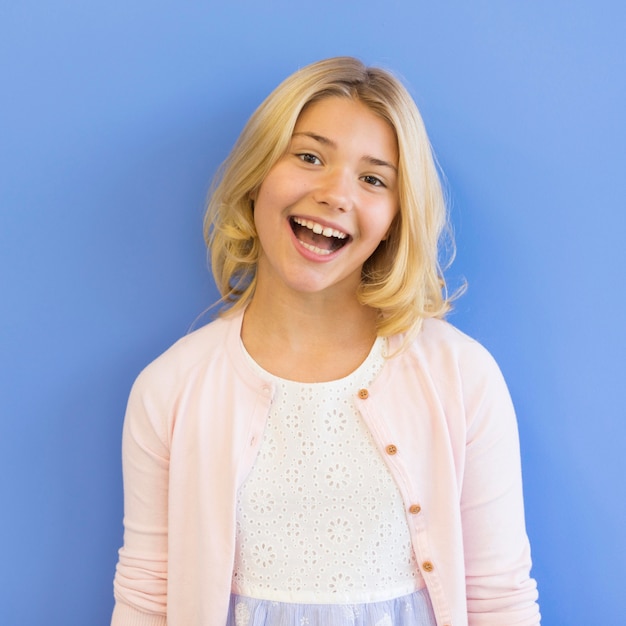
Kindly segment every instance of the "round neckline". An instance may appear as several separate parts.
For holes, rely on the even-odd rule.
[[[257,363],[247,350],[240,336],[239,339],[239,345],[247,365],[258,375],[280,384],[288,385],[309,386],[315,386],[341,384],[347,382],[354,377],[358,377],[361,372],[368,368],[372,361],[379,358],[384,359],[388,351],[388,342],[386,337],[377,336],[370,349],[367,355],[363,360],[353,371],[342,377],[326,381],[314,382],[305,382],[281,377],[270,372]]]

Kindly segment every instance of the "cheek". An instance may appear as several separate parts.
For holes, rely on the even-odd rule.
[[[396,205],[389,204],[379,208],[371,214],[376,216],[375,223],[372,224],[372,235],[377,237],[379,241],[387,239],[398,216],[399,212]]]
[[[274,208],[280,210],[288,199],[288,191],[284,181],[279,177],[274,176],[270,173],[262,183],[256,194],[255,201],[255,206],[260,206],[265,210]]]
[[[273,212],[272,208],[277,206],[277,200],[274,186],[267,183],[271,182],[266,179],[261,186],[256,192],[254,196],[254,220],[257,225],[261,222],[270,218]]]
[[[284,226],[286,210],[289,208],[291,199],[284,185],[275,183],[271,178],[267,177],[257,192],[254,204],[254,212],[253,216],[256,229],[260,235],[273,236]]]

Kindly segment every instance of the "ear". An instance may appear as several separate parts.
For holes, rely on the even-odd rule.
[[[248,193],[248,195],[249,203],[252,214],[254,214],[255,207],[255,203],[258,193],[256,189]]]

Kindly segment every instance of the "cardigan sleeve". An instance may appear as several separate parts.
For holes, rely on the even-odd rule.
[[[475,352],[465,364],[463,378],[467,425],[465,458],[461,496],[461,509],[466,571],[466,589],[469,626],[533,626],[540,623],[536,584],[530,576],[531,561],[529,543],[525,528],[519,445],[516,419],[509,393],[501,373],[493,358],[478,344],[474,344]]]
[[[111,626],[165,626],[167,609],[168,537],[168,493],[169,463],[168,408],[159,396],[163,388],[144,370],[135,383],[131,392],[124,422],[122,445],[124,496],[124,544],[120,550],[114,583],[115,606]]]

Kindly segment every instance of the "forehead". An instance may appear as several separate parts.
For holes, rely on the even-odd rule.
[[[331,96],[311,102],[302,110],[297,120],[294,130],[294,135],[303,132],[316,134],[332,141],[355,142],[368,143],[385,153],[386,157],[397,161],[398,148],[396,133],[392,125],[379,114],[359,100],[346,97]]]

